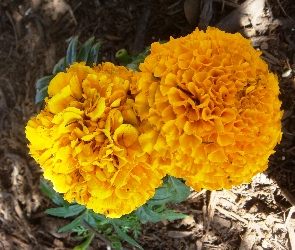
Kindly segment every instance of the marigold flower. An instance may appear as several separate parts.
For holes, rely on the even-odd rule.
[[[35,117],[28,121],[26,129],[26,136],[30,142],[29,146],[31,154],[44,170],[44,177],[52,181],[55,190],[64,194],[64,199],[70,202],[74,201],[109,217],[118,217],[131,212],[143,204],[155,194],[155,188],[161,185],[164,173],[157,170],[151,165],[150,156],[143,151],[138,139],[140,135],[139,127],[139,120],[133,108],[134,101],[130,93],[130,83],[132,79],[132,72],[123,67],[117,67],[110,63],[107,63],[90,68],[82,63],[75,63],[64,73],[58,73],[49,84],[48,91],[49,96],[45,101],[45,108]]]
[[[196,190],[228,188],[249,181],[256,174],[263,171],[267,168],[268,158],[274,151],[274,147],[281,139],[281,118],[283,113],[280,109],[281,103],[278,98],[279,90],[277,77],[268,71],[268,65],[259,57],[261,52],[256,51],[250,44],[250,42],[239,34],[229,34],[214,28],[209,27],[206,32],[196,30],[187,36],[176,39],[171,38],[169,42],[162,44],[157,42],[152,44],[151,53],[140,66],[142,73],[138,74],[132,85],[132,92],[136,94],[135,103],[137,112],[142,122],[141,128],[143,132],[138,138],[142,146],[167,173],[179,178],[185,178],[187,184]]]

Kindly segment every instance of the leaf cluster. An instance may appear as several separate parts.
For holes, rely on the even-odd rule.
[[[97,63],[99,52],[102,42],[97,42],[92,46],[93,40],[94,42],[94,37],[92,37],[85,42],[82,46],[79,51],[79,53],[77,49],[78,45],[78,36],[74,36],[71,40],[68,46],[66,56],[60,59],[58,63],[54,66],[52,74],[39,79],[36,83],[36,88],[37,90],[35,100],[36,104],[44,100],[48,95],[47,91],[49,83],[56,74],[60,72],[65,72],[68,67],[75,62],[85,62],[87,66],[91,66],[95,63]]]
[[[141,224],[149,222],[155,223],[164,220],[172,220],[186,218],[186,215],[174,212],[173,210],[167,210],[165,204],[168,202],[180,202],[186,199],[190,192],[189,188],[179,180],[170,176],[166,176],[163,181],[163,185],[156,189],[156,194],[147,203],[131,213],[115,219],[107,218],[104,215],[95,213],[92,210],[86,209],[86,207],[75,202],[71,203],[64,201],[63,197],[41,179],[40,182],[43,192],[52,199],[52,200],[58,207],[48,209],[44,212],[50,215],[65,218],[72,217],[73,219],[69,224],[59,229],[59,232],[71,231],[77,233],[78,236],[87,239],[83,243],[75,248],[77,250],[87,249],[95,235],[101,235],[110,244],[112,248],[119,249],[123,248],[120,240],[123,240],[140,249],[144,249],[133,239],[137,239],[142,234],[141,229]]]

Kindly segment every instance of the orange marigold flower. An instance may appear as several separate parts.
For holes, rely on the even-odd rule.
[[[70,202],[75,201],[98,213],[114,218],[131,212],[143,204],[155,194],[155,188],[161,185],[164,174],[152,167],[149,155],[143,151],[138,139],[140,135],[139,127],[139,120],[133,108],[134,101],[130,93],[130,85],[132,78],[132,72],[123,67],[117,67],[110,63],[107,63],[90,68],[82,63],[75,63],[64,73],[58,73],[49,84],[48,91],[49,96],[45,101],[45,108],[35,117],[28,121],[25,134],[30,142],[29,146],[31,154],[44,170],[44,177],[52,181],[56,190],[64,194],[64,199]]]
[[[187,36],[176,39],[171,38],[169,42],[162,44],[157,42],[152,44],[151,53],[140,66],[142,73],[137,74],[132,86],[132,92],[136,94],[135,106],[142,122],[142,133],[139,137],[140,144],[167,173],[179,178],[186,178],[186,183],[198,191],[202,188],[211,189],[229,188],[233,185],[249,182],[254,175],[266,169],[269,157],[274,151],[274,147],[281,139],[281,118],[283,113],[280,109],[281,103],[278,98],[279,90],[277,77],[269,72],[267,64],[259,57],[261,53],[255,50],[247,39],[243,38],[239,33],[231,34],[209,27],[206,32],[196,30]]]

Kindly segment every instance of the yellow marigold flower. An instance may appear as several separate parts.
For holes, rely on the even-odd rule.
[[[143,204],[155,194],[155,188],[161,185],[164,174],[152,167],[149,155],[143,151],[138,139],[140,135],[139,127],[139,120],[133,108],[134,100],[130,93],[130,86],[133,72],[123,67],[117,67],[110,63],[107,63],[90,68],[82,63],[75,63],[64,73],[58,73],[49,84],[45,107],[37,116],[28,121],[25,134],[30,142],[29,146],[31,154],[44,170],[44,177],[52,181],[57,192],[64,193],[64,198],[70,202],[74,201],[109,217],[118,217],[131,212]]]
[[[237,185],[243,182],[249,182],[254,175],[266,169],[269,157],[274,151],[274,147],[281,139],[281,118],[283,113],[280,109],[281,103],[278,98],[279,90],[277,77],[269,72],[267,64],[259,57],[261,53],[255,50],[247,39],[243,38],[239,33],[231,34],[209,27],[206,32],[197,30],[188,36],[175,39],[171,38],[169,42],[162,44],[157,42],[152,44],[151,53],[140,66],[142,73],[137,74],[132,86],[132,93],[136,94],[135,106],[142,123],[139,140],[144,150],[152,156],[155,162],[161,164],[167,173],[179,178],[186,178],[186,183],[198,191],[202,188],[211,189],[229,188],[233,185]]]

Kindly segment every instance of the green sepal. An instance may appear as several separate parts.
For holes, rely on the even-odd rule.
[[[88,57],[91,49],[91,45],[94,40],[94,37],[92,37],[86,41],[81,48],[77,56],[77,62],[87,62]]]
[[[90,232],[88,237],[86,241],[80,245],[73,248],[75,249],[72,250],[87,250],[87,249],[92,241],[94,237],[94,233]]]
[[[97,63],[99,52],[102,42],[100,41],[93,45],[88,56],[88,58],[86,64],[88,66],[92,67],[94,63]]]
[[[69,203],[68,202],[64,200],[62,196],[53,189],[53,188],[43,181],[44,180],[40,178],[40,185],[42,190],[56,205],[63,206],[67,205],[68,207]]]
[[[66,60],[64,56],[63,59],[62,57],[54,67],[53,70],[53,74],[55,75],[59,73],[60,72],[66,72],[66,68],[67,68],[66,64]]]
[[[75,62],[76,62],[77,52],[78,36],[74,36],[76,37],[73,37],[67,49],[66,58],[66,66],[68,67]]]
[[[52,208],[45,210],[45,213],[54,216],[66,218],[69,217],[76,215],[80,213],[86,209],[85,206],[80,205],[78,204],[74,204],[76,205],[71,205],[67,207],[64,207]]]

